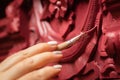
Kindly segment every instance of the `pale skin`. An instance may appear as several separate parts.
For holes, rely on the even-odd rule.
[[[53,65],[49,66],[47,65],[51,63],[55,63],[59,61],[62,57],[61,51],[56,51],[57,47],[57,43],[53,42],[51,43],[55,43],[54,44],[48,43],[40,43],[38,44],[21,51],[18,52],[13,55],[12,55],[4,60],[4,61],[0,63],[0,80],[51,80],[57,75],[58,75],[61,70],[61,65]]]

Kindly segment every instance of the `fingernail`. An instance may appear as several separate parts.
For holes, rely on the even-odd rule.
[[[53,67],[56,69],[61,69],[62,67],[62,65],[54,65]]]
[[[54,54],[62,54],[62,51],[53,51]]]
[[[48,44],[53,45],[57,45],[59,43],[56,41],[49,41]]]

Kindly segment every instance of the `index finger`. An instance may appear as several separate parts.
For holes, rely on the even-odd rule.
[[[4,60],[0,65],[1,66],[0,71],[4,71],[15,65],[15,64],[24,59],[32,56],[42,52],[51,51],[55,50],[57,47],[57,42],[55,41],[50,41],[52,42],[44,43],[40,43],[28,48],[24,50],[20,51],[13,55]]]

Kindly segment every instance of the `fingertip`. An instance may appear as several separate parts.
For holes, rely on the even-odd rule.
[[[48,41],[50,42],[46,42],[49,44],[53,46],[53,45],[57,45],[59,43],[56,41]]]
[[[46,80],[49,79],[50,79],[58,75],[62,68],[62,65],[54,65],[50,67],[46,67],[46,73],[48,73],[48,75],[46,75]]]
[[[56,41],[50,41],[46,43],[51,47],[51,51],[58,49],[57,48],[57,46],[58,42]]]
[[[63,56],[62,51],[53,51],[52,53],[56,56],[62,58]]]
[[[62,67],[62,65],[56,64],[58,65],[53,65],[53,68],[57,70],[59,71],[57,72],[61,71]]]

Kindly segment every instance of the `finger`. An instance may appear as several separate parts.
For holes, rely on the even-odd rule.
[[[38,70],[31,72],[20,78],[17,80],[49,80],[54,77],[58,75],[58,74],[61,70],[62,66],[60,65],[56,65],[52,67],[45,67],[39,70]]]
[[[1,68],[0,67],[0,71],[4,71],[8,69],[20,61],[24,59],[37,54],[43,52],[47,51],[51,51],[55,50],[57,46],[57,42],[55,41],[50,41],[52,42],[44,43],[40,43],[35,45],[31,47],[21,51],[9,57],[0,64]]]
[[[8,79],[14,80],[18,78],[19,77],[23,76],[25,74],[37,69],[43,67],[49,63],[58,62],[62,57],[61,51],[55,51],[53,52],[44,52],[44,53],[33,56],[22,61],[11,68],[6,71],[5,74],[6,72],[5,77],[6,75]]]

